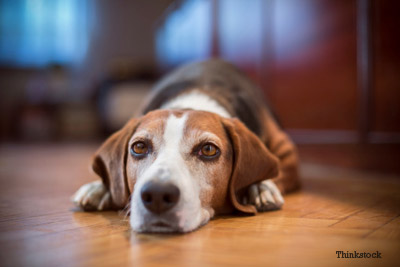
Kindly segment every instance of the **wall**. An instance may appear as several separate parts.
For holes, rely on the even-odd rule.
[[[279,117],[282,124],[298,142],[317,143],[396,142],[400,142],[400,52],[400,36],[397,31],[400,27],[399,2],[394,0],[375,1],[371,0],[304,0],[300,1],[280,0],[257,0],[249,1],[209,0],[212,27],[209,31],[212,41],[208,44],[210,53],[207,57],[220,57],[232,62],[246,72],[263,90]]]

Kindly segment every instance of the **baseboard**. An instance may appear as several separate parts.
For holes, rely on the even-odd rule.
[[[388,132],[372,132],[368,134],[368,142],[371,143],[382,143],[380,144],[389,143],[400,143],[400,133]]]
[[[317,130],[295,129],[289,129],[285,131],[287,131],[292,138],[295,143],[300,144],[345,144],[358,143],[359,141],[358,135],[356,131],[336,130]]]
[[[295,143],[300,144],[355,144],[361,142],[357,131],[339,130],[321,130],[299,129],[287,129],[286,133],[287,131]],[[378,144],[400,143],[400,133],[390,132],[370,132],[367,137],[367,143]]]

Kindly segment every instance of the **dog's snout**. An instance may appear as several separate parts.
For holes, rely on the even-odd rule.
[[[180,196],[180,192],[179,188],[175,185],[169,182],[150,181],[143,186],[141,190],[141,198],[144,205],[148,210],[156,214],[160,214],[169,210],[176,205],[178,201]]]

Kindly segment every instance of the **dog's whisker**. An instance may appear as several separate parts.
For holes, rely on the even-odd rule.
[[[131,197],[129,197],[129,201],[128,202],[125,206],[120,212],[121,215],[123,215],[123,219],[124,221],[128,221],[129,219],[130,214],[131,210],[131,204],[130,206],[131,201]]]

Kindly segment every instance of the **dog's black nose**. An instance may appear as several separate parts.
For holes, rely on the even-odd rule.
[[[144,205],[147,209],[154,213],[159,214],[165,212],[170,209],[176,205],[179,199],[180,195],[180,191],[178,187],[173,184],[168,182],[150,181],[143,186],[141,190],[141,198]]]

